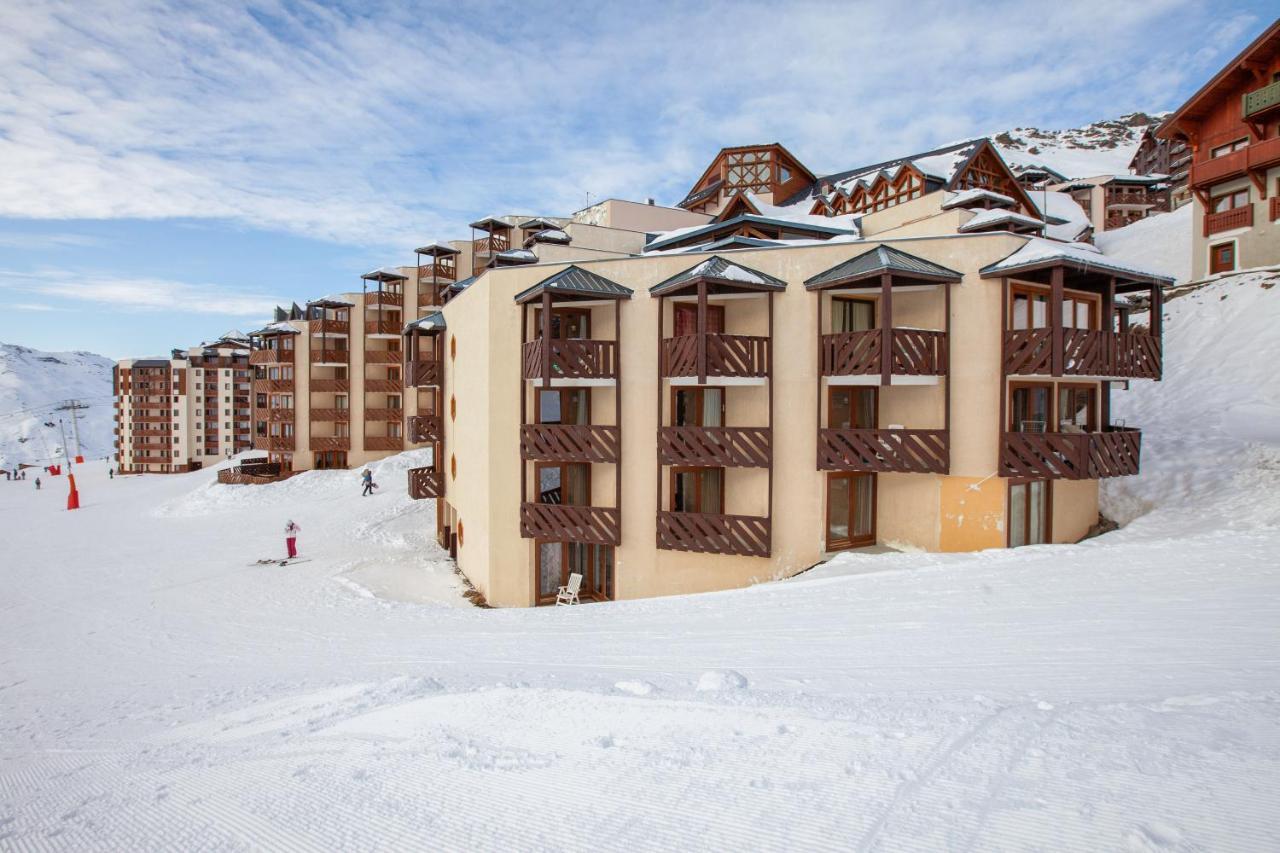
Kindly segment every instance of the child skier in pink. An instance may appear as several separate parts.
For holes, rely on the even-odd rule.
[[[290,519],[286,525],[285,530],[287,549],[289,559],[295,558],[297,554],[296,538],[301,528]]]

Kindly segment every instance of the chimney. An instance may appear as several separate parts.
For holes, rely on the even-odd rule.
[[[648,197],[646,200],[647,205],[651,206],[655,206],[655,201],[653,197]]]

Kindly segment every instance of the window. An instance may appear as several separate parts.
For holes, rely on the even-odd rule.
[[[875,544],[875,475],[868,473],[850,473],[840,472],[827,475],[827,501],[826,544],[827,550],[832,551]]]
[[[1046,479],[1010,483],[1008,501],[1009,510],[1008,535],[1009,547],[1047,543],[1049,539],[1049,504],[1050,486]]]
[[[832,329],[834,333],[840,333],[860,331],[867,331],[875,328],[875,303],[870,300],[861,299],[833,298],[832,303]]]
[[[1221,195],[1213,196],[1210,201],[1210,212],[1219,213],[1249,205],[1249,193],[1248,188],[1225,193]]]
[[[576,506],[586,506],[590,504],[590,465],[583,463],[547,463],[537,465],[536,472],[538,495],[536,502],[546,504],[560,504]]]
[[[1011,432],[1043,433],[1049,430],[1051,420],[1050,405],[1052,386],[1047,384],[1019,384],[1011,387],[1010,428]]]
[[[1048,327],[1048,310],[1049,296],[1048,292],[1015,286],[1012,290],[1012,303],[1009,318],[1009,327],[1013,330],[1025,330]]]
[[[1097,318],[1100,298],[1090,295],[1070,292],[1064,294],[1062,324],[1064,328],[1087,329],[1098,329]]]
[[[724,426],[725,414],[724,388],[715,387],[673,388],[671,423],[675,426],[688,426],[719,427]]]
[[[1211,159],[1225,156],[1236,151],[1244,149],[1248,146],[1248,138],[1246,137],[1229,143],[1212,148],[1210,154]]]
[[[780,163],[778,165],[778,183],[785,183],[791,179],[792,175],[791,170],[786,166]]]
[[[688,467],[676,467],[671,470],[671,512],[690,512],[716,514],[724,514],[724,468]]]
[[[584,339],[590,337],[590,310],[583,308],[554,308],[551,314],[551,336],[555,339]],[[538,338],[542,337],[543,331],[541,313],[541,308],[534,310],[534,336]]]
[[[828,429],[873,429],[877,427],[878,389],[874,387],[837,387],[829,387],[828,406]]]
[[[1060,384],[1058,388],[1058,429],[1062,432],[1093,432],[1097,430],[1096,403],[1096,388],[1091,385],[1082,385]]]
[[[1211,246],[1209,250],[1209,274],[1233,271],[1236,265],[1235,258],[1236,247],[1234,241]]]
[[[674,303],[673,308],[673,337],[697,334],[697,306],[689,303]],[[724,306],[716,305],[707,305],[707,333],[723,333],[725,326]]]
[[[539,542],[537,548],[538,604],[553,604],[559,587],[568,584],[570,574],[576,573],[582,576],[580,597],[600,601],[612,600],[614,596],[613,546],[573,542]]]
[[[535,419],[538,424],[590,424],[590,399],[589,388],[562,388],[560,389],[539,389],[535,401]]]

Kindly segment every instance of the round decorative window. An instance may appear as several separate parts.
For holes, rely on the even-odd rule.
[[[451,477],[456,480],[457,472],[457,468],[456,455],[451,454],[450,465]]]
[[[456,339],[456,335],[450,335],[450,356],[451,360],[456,359],[457,343]]]
[[[464,542],[464,529],[462,521],[459,518],[457,525],[457,537],[458,545],[462,546]]]
[[[456,421],[456,413],[457,409],[456,402],[456,397],[453,395],[451,395],[450,402],[450,415],[451,421]]]

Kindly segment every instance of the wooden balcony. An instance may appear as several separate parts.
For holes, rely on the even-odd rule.
[[[295,410],[291,408],[270,408],[266,410],[267,414],[267,420],[273,422],[293,422],[295,419]]]
[[[1160,338],[1146,333],[1132,332],[1119,333],[1099,330],[1063,329],[1063,375],[1150,379],[1159,379],[1162,374],[1162,343]],[[1009,375],[1052,375],[1052,329],[1037,328],[1025,330],[1008,330],[1004,331],[1003,350],[1004,374]]]
[[[366,349],[364,354],[366,364],[372,364],[395,365],[401,363],[404,354],[398,350],[388,350]]]
[[[428,387],[440,385],[441,369],[441,363],[435,360],[420,360],[408,362],[405,383],[406,387]]]
[[[325,350],[312,350],[310,353],[310,362],[313,364],[321,363],[330,364],[348,364],[350,356],[349,351],[345,350],[327,349]]]
[[[310,408],[310,420],[314,422],[350,422],[350,410],[345,408]]]
[[[314,335],[340,334],[345,335],[349,334],[350,328],[350,323],[348,320],[326,319],[318,319],[309,321],[309,331]]]
[[[366,407],[364,411],[364,417],[365,421],[389,421],[393,422],[401,420],[404,415],[404,410],[400,408],[370,407]]]
[[[335,392],[344,393],[349,393],[350,389],[350,381],[345,379],[312,379],[310,382],[310,392],[315,393],[331,393]],[[285,390],[292,390],[292,386],[291,388]]]
[[[390,321],[383,320],[379,321],[366,321],[364,325],[366,335],[390,335],[398,338],[401,334],[402,328],[400,323]]]
[[[616,463],[619,457],[621,432],[618,426],[549,424],[522,424],[520,436],[521,459],[529,460],[592,463]]]
[[[593,544],[620,545],[621,514],[617,508],[526,502],[522,502],[520,508],[521,537],[549,541],[566,541]]]
[[[1255,119],[1272,112],[1280,111],[1280,79],[1267,85],[1245,93],[1242,97],[1242,117]]]
[[[882,472],[941,474],[949,474],[949,434],[947,430],[935,429],[820,429],[818,436],[818,469],[833,471]]]
[[[403,294],[399,292],[384,291],[368,291],[365,295],[365,303],[367,307],[379,305],[401,306],[403,302]]]
[[[372,451],[398,451],[403,450],[404,441],[403,437],[397,436],[366,436],[364,439],[364,449]]]
[[[346,451],[350,449],[351,441],[350,436],[309,436],[309,445],[312,452],[335,451]]]
[[[821,371],[824,376],[876,375],[882,372],[883,344],[883,329],[873,329],[867,331],[826,334],[821,337]],[[946,332],[896,328],[892,330],[892,375],[931,376],[945,376],[948,369]]]
[[[551,374],[553,379],[617,379],[617,341],[585,339],[552,339],[550,349]],[[525,379],[538,379],[542,377],[546,348],[542,337],[525,343],[522,351],[523,375]]]
[[[400,381],[391,379],[366,379],[364,382],[364,389],[366,393],[384,393],[397,394],[403,391],[403,387]]]
[[[292,452],[295,448],[295,438],[292,436],[254,436],[254,449],[273,451],[276,452]]]
[[[771,525],[769,519],[763,517],[681,512],[659,511],[657,515],[657,545],[658,549],[705,553],[762,557],[770,557],[771,543]]]
[[[1192,163],[1189,179],[1190,186],[1197,188],[1204,187],[1246,175],[1248,166],[1248,155],[1247,148],[1218,157]]]
[[[509,234],[503,231],[484,238],[473,240],[473,255],[485,257],[511,249]]]
[[[1261,172],[1280,164],[1280,136],[1274,136],[1268,139],[1255,141],[1246,149],[1248,157],[1248,169],[1253,172]],[[1265,186],[1265,174],[1262,179]]]
[[[1134,429],[1114,428],[1103,432],[1083,433],[1034,433],[1012,432],[1001,435],[1000,474],[1007,477],[1082,480],[1134,475],[1139,472],[1141,431]]]
[[[1253,203],[1248,203],[1242,206],[1216,213],[1206,213],[1203,218],[1203,236],[1208,237],[1214,234],[1236,229],[1253,227]]]
[[[265,348],[252,351],[249,355],[249,364],[253,365],[266,364],[292,364],[294,360],[294,350],[279,350],[271,348]]]
[[[420,286],[430,285],[434,282],[452,282],[456,280],[456,265],[451,257],[449,263],[444,263],[438,260],[434,263],[425,263],[418,268],[418,280]]]
[[[217,473],[217,481],[221,484],[244,485],[261,485],[287,479],[292,476],[294,472],[282,470],[282,466],[278,463],[244,463],[234,468],[220,469]]]
[[[763,378],[769,375],[771,363],[771,343],[769,337],[705,333],[706,377]],[[663,339],[663,377],[695,377],[700,375],[698,360],[700,335],[694,334]]]
[[[254,380],[253,385],[254,392],[259,393],[292,393],[295,389],[295,385],[294,380],[274,379],[264,379],[260,380]],[[313,391],[315,383],[313,381],[312,386]]]
[[[658,451],[660,464],[720,467],[769,467],[772,462],[771,430],[766,427],[727,427],[663,426],[658,430]]]
[[[422,415],[410,416],[407,420],[408,439],[411,443],[422,444],[443,440],[442,422],[439,415]]]
[[[444,479],[442,473],[433,467],[421,467],[408,470],[408,494],[413,499],[435,498],[444,496]]]

